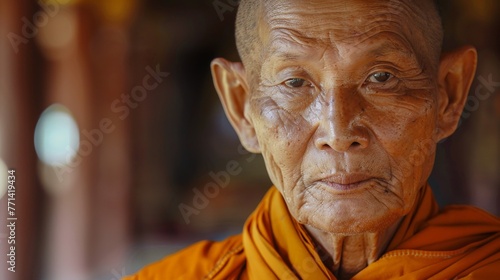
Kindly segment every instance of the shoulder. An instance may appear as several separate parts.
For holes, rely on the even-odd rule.
[[[376,262],[367,269],[364,275],[379,279],[397,278],[404,275],[406,279],[493,279],[497,279],[500,274],[500,219],[478,208],[460,205],[446,207],[415,228],[415,232],[393,250],[387,252]]]
[[[241,235],[237,235],[228,238],[222,242],[202,241],[197,243],[159,261],[147,266],[134,275],[124,278],[124,280],[168,279],[203,279],[226,278],[239,275],[244,268],[246,260],[244,254]]]
[[[468,228],[472,233],[479,232],[483,233],[490,232],[500,232],[500,219],[497,217],[479,208],[466,205],[452,205],[444,208],[434,217],[429,220],[427,224],[429,226],[455,227],[458,226]]]
[[[466,278],[475,280],[478,275],[498,275],[500,272],[500,219],[497,217],[481,209],[472,206],[462,205],[452,205],[444,208],[435,216],[428,221],[416,236],[415,240],[420,240],[420,246],[415,246],[419,249],[425,249],[433,251],[440,251],[439,254],[444,254],[453,259],[464,269],[466,275],[474,278]],[[489,278],[479,278],[482,279],[491,279]]]
[[[492,241],[498,241],[500,237],[500,220],[495,216],[485,211],[475,207],[464,205],[452,205],[444,208],[435,215],[420,226],[410,240],[405,241],[403,247],[412,249],[431,250],[455,250],[475,245],[480,246],[498,246],[498,243]]]

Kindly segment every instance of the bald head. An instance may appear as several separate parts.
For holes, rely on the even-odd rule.
[[[252,59],[252,54],[254,54],[258,51],[256,49],[260,41],[257,29],[258,27],[258,23],[263,16],[263,4],[261,0],[241,0],[239,6],[236,21],[235,33],[237,50],[243,63],[247,68],[250,68]]]
[[[416,38],[414,47],[422,51],[423,57],[428,59],[428,67],[437,69],[442,46],[443,34],[441,20],[437,4],[437,0],[427,0],[423,1],[411,0],[391,0],[389,1],[380,1],[379,7],[385,18],[397,25],[401,23],[396,20],[401,19],[408,21],[411,29],[410,33],[415,33]],[[264,42],[262,31],[269,25],[270,15],[276,15],[299,1],[269,0],[271,1],[253,0],[240,0],[236,22],[236,44],[241,59],[248,71],[257,71],[253,66],[258,66],[261,62],[261,53]],[[311,15],[315,13],[322,13],[325,11],[317,9],[326,6],[323,2],[334,6],[338,6],[340,11],[348,12],[339,15],[349,17],[352,21],[370,16],[371,11],[365,12],[361,9],[354,9],[350,15],[347,5],[344,1],[314,1],[305,7]],[[358,1],[347,1],[358,6],[362,6],[374,1],[369,1],[362,0]],[[346,34],[364,31],[360,29],[346,26]],[[315,24],[315,18],[311,16],[310,21]],[[332,18],[338,14],[333,13]]]
[[[220,58],[214,59],[211,66],[214,83],[224,108],[244,147],[251,152],[262,154],[271,180],[283,197],[292,216],[312,233],[325,233],[342,236],[372,233],[389,228],[410,211],[430,175],[434,161],[436,143],[452,134],[456,127],[474,76],[477,54],[474,48],[466,47],[441,55],[442,30],[439,15],[434,0],[265,0],[241,0],[237,18],[236,35],[238,48],[243,64]],[[323,246],[332,246],[329,237]],[[420,157],[416,164],[415,154]]]

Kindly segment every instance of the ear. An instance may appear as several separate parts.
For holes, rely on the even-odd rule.
[[[214,85],[222,104],[227,117],[238,135],[243,146],[249,151],[255,153],[260,153],[260,148],[254,127],[248,115],[247,109],[249,105],[249,88],[244,67],[241,62],[231,62],[221,58],[215,58],[211,64],[211,69]]]
[[[438,96],[438,115],[437,142],[451,135],[457,128],[468,94],[471,85],[475,74],[477,61],[477,50],[473,47],[467,46],[451,52],[444,54],[441,58],[438,76],[439,93]]]

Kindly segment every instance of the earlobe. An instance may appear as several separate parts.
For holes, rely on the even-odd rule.
[[[456,129],[466,101],[471,84],[475,75],[477,60],[477,52],[475,48],[471,47],[464,47],[452,52],[444,54],[441,59],[438,77],[439,90],[438,95],[438,113],[437,140],[439,141],[451,135]]]
[[[215,58],[211,64],[211,70],[214,85],[222,104],[227,117],[238,135],[243,146],[249,151],[255,153],[259,153],[260,149],[253,124],[247,113],[249,98],[249,89],[244,68],[241,62],[231,62],[221,58]]]

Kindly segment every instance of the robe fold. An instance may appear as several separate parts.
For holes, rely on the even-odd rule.
[[[320,255],[318,248],[304,227],[291,216],[281,195],[277,189],[272,187],[246,222],[242,234],[234,236],[220,242],[202,241],[143,269],[135,275],[123,279],[128,280],[167,279],[312,279],[318,280],[336,279],[334,275],[322,262],[329,256]],[[403,219],[384,254],[377,260],[355,275],[352,279],[500,279],[500,219],[479,209],[469,206],[449,206],[439,210],[428,184],[420,192],[410,212]]]

